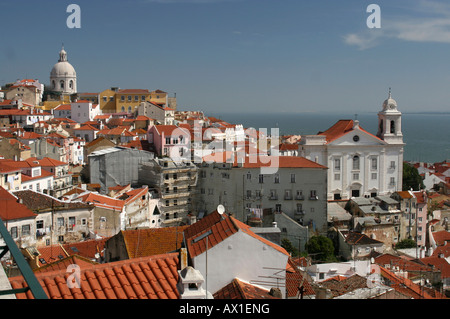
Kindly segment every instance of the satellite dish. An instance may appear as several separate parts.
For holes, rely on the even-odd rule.
[[[221,216],[225,211],[225,207],[223,205],[219,204],[217,207],[217,211]]]

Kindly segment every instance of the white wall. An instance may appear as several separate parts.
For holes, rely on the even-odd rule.
[[[276,287],[276,279],[264,278],[264,276],[279,276],[284,277],[288,256],[278,251],[259,240],[239,230],[239,231],[208,250],[207,254],[205,252],[193,258],[194,268],[200,271],[205,279],[204,288],[213,294],[231,282],[235,277],[256,285],[263,286],[259,281],[274,281]],[[282,287],[283,299],[285,295],[285,289]],[[272,286],[266,286],[268,290]],[[206,269],[206,258],[207,260],[207,272]],[[283,285],[286,280],[282,280]]]

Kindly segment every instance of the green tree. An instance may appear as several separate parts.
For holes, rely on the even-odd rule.
[[[396,244],[395,247],[396,249],[400,249],[415,248],[416,246],[416,242],[414,240],[410,239],[404,239]]]
[[[305,247],[309,254],[314,260],[318,260],[326,262],[331,262],[338,261],[334,254],[334,246],[332,240],[324,236],[318,235],[319,236],[314,236],[310,238],[310,240],[306,243]]]
[[[415,191],[419,191],[419,190],[424,188],[423,179],[420,175],[417,169],[412,165],[408,163],[403,163],[403,178],[402,189],[405,191],[412,189]]]
[[[296,257],[299,256],[299,252],[297,248],[294,246],[293,245],[290,240],[285,238],[286,239],[282,239],[281,244],[281,245],[287,252],[291,254],[292,257]]]

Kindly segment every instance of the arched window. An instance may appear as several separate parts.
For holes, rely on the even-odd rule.
[[[131,113],[132,112],[132,108],[130,105],[128,108],[128,113]]]
[[[62,79],[60,82],[60,88],[63,89],[64,89],[64,82]]]
[[[395,122],[393,119],[390,123],[390,133],[395,133]]]
[[[359,170],[360,168],[360,160],[359,156],[355,155],[353,158],[353,169],[355,170]]]
[[[123,112],[125,112],[125,107],[123,105],[121,108],[122,113]]]
[[[69,88],[72,89],[73,89],[73,80],[70,80],[69,84]]]
[[[53,89],[56,89],[56,84],[54,80],[52,81]]]

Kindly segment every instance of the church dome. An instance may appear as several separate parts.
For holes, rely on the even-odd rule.
[[[394,100],[391,96],[391,89],[389,89],[389,95],[387,99],[383,102],[383,110],[397,109],[397,104],[396,100]]]
[[[67,54],[63,47],[59,53],[60,59],[59,57],[58,63],[55,64],[52,69],[50,75],[54,77],[76,77],[76,73],[74,68],[67,60]]]
[[[65,61],[66,62],[59,62],[54,65],[51,71],[51,76],[55,76],[70,77],[75,77],[76,75],[75,69],[74,68],[69,62]]]

